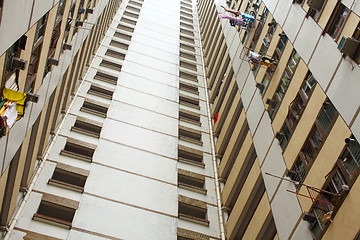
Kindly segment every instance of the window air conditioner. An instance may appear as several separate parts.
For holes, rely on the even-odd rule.
[[[340,52],[349,56],[352,58],[355,58],[356,53],[359,52],[360,41],[355,39],[356,38],[350,38],[342,37],[342,38],[339,45],[338,46],[338,50],[339,48]]]
[[[93,9],[89,8],[88,7],[85,11],[86,13],[93,14]]]
[[[261,91],[263,91],[265,87],[265,85],[261,83],[256,83],[256,87]]]
[[[76,21],[75,26],[78,27],[82,27],[83,26],[83,22],[81,21]]]
[[[270,107],[274,108],[276,105],[276,101],[268,98],[266,101],[266,105],[267,103]]]
[[[58,60],[54,58],[50,58],[49,57],[48,62],[49,65],[58,66],[59,64],[59,60]]]
[[[304,215],[303,220],[308,222],[312,224],[313,223],[316,221],[316,218],[314,214],[309,212],[304,212]]]
[[[28,61],[15,57],[12,60],[12,67],[17,69],[24,70],[25,70],[27,62]]]
[[[280,141],[283,139],[284,135],[285,134],[281,132],[277,132],[275,136],[276,139]]]
[[[308,6],[315,10],[320,11],[323,5],[324,1],[325,0],[308,0],[307,2]]]
[[[72,49],[72,45],[67,43],[64,43],[63,45],[63,49],[66,50],[71,50]]]

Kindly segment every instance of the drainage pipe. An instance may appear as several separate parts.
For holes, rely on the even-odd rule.
[[[203,78],[204,87],[207,112],[208,119],[209,133],[211,145],[211,151],[213,166],[214,177],[217,202],[218,213],[221,239],[226,240],[225,234],[224,219],[223,215],[221,197],[219,180],[218,171],[218,166],[216,156],[214,140],[213,134],[212,121],[210,109],[210,105],[208,96],[207,79],[205,70],[205,66],[203,53],[201,40],[199,39],[200,48],[200,52],[202,64]],[[199,24],[201,23],[198,21],[197,31],[199,35],[200,39],[201,37]],[[198,14],[196,10],[197,19],[198,18]],[[197,7],[196,5],[196,9],[197,11]]]

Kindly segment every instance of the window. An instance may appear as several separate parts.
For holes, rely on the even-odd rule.
[[[179,89],[184,91],[198,95],[199,94],[198,89],[199,88],[195,85],[187,83],[180,81],[179,84]]]
[[[197,71],[197,67],[196,64],[190,63],[183,60],[180,60],[180,67],[182,67],[186,68],[190,70]]]
[[[60,38],[61,18],[57,18],[55,23],[55,27],[54,27],[51,39],[50,46],[47,59],[49,60],[49,59],[54,57],[55,52],[59,38]],[[44,77],[45,77],[47,73],[51,71],[52,68],[52,64],[48,61],[46,64],[44,73]]]
[[[280,135],[281,135],[279,142],[282,149],[286,149],[284,148],[286,147],[289,140],[291,136],[291,133],[287,125],[285,124],[284,124],[280,131]]]
[[[242,43],[244,46],[248,38],[248,31],[245,31],[241,42],[242,42]]]
[[[106,56],[108,56],[122,60],[124,60],[126,55],[124,53],[118,52],[114,50],[108,49],[105,53]]]
[[[205,177],[202,175],[192,172],[180,169],[178,169],[178,186],[182,188],[183,188],[197,192],[204,194],[206,194],[205,183]]]
[[[274,95],[272,99],[273,103],[269,105],[268,112],[269,114],[271,119],[273,120],[282,100],[289,86],[294,73],[296,69],[297,65],[300,60],[300,57],[298,53],[294,50],[293,50],[283,74],[280,80],[280,82]]]
[[[137,19],[139,15],[134,13],[128,12],[130,11],[126,11],[122,14],[125,16],[131,17]]]
[[[264,23],[263,22],[259,22],[259,24],[258,24],[254,34],[251,42],[250,49],[255,49],[264,26]]]
[[[86,100],[85,100],[83,104],[83,105],[80,110],[86,112],[97,115],[102,117],[106,117],[107,112],[108,108],[108,107],[101,105],[101,103],[95,103],[94,101]]]
[[[94,122],[91,120],[84,118],[78,116],[73,127],[70,129],[73,131],[96,137],[99,138],[102,127],[100,123]]]
[[[115,85],[117,84],[117,77],[100,71],[97,71],[94,77],[94,79],[102,81]]]
[[[86,180],[89,173],[88,171],[70,166],[64,164],[58,163],[51,178],[50,178],[48,182],[49,184],[72,190],[79,192],[83,192]]]
[[[6,53],[5,64],[5,79],[6,87],[18,91],[18,81],[19,69],[22,70],[26,67],[26,62],[25,60],[17,59],[20,55],[21,50],[25,50],[26,45],[27,37],[28,36],[24,35],[19,39],[8,49]],[[15,59],[22,62],[18,62],[23,66],[19,67],[15,65],[14,62]]]
[[[275,32],[277,25],[276,21],[275,20],[274,18],[272,21],[273,22],[268,23],[269,29],[268,27],[268,31],[266,35],[267,39],[267,41],[266,41],[268,45],[271,42],[273,35]]]
[[[189,60],[196,61],[196,59],[195,55],[180,51],[180,57],[185,58]]]
[[[103,59],[102,60],[100,64],[101,67],[105,67],[113,70],[120,71],[121,71],[122,65],[120,64],[114,63],[114,62]]]
[[[126,50],[128,49],[128,44],[123,43],[113,40],[112,39],[109,45],[119,48]]]
[[[196,130],[191,128],[188,128],[183,126],[179,126],[179,139],[182,140],[193,143],[198,145],[202,145],[203,144],[201,140],[202,135],[201,131]]]
[[[193,17],[192,14],[182,11],[180,11],[180,15],[192,18]]]
[[[331,171],[326,176],[327,180],[322,188],[322,191],[318,194],[317,198],[329,204],[325,204],[318,201],[314,201],[311,211],[315,217],[312,223],[311,231],[316,239],[321,239],[331,222],[328,218],[333,219],[344,201],[348,193],[359,175],[360,149],[360,145],[352,135],[350,138],[345,139],[346,144],[342,154]]]
[[[190,123],[195,124],[200,126],[201,124],[200,119],[200,115],[196,113],[193,113],[193,112],[181,109],[180,108],[179,114],[179,118],[182,122],[183,121]]]
[[[74,139],[72,139],[68,138],[64,148],[61,152],[60,154],[62,155],[76,158],[90,162],[92,161],[92,158],[95,151],[96,146],[91,144]]]
[[[195,47],[191,46],[186,44],[180,43],[180,48],[183,49],[193,52],[195,52]]]
[[[118,29],[123,30],[129,32],[134,32],[134,28],[120,24],[117,26]]]
[[[178,215],[180,219],[182,219],[208,226],[209,225],[209,221],[207,219],[207,206],[205,202],[195,199],[190,198],[180,195],[179,196],[178,211]]]
[[[261,94],[264,95],[269,84],[272,76],[272,70],[270,70],[269,67],[265,73],[264,77],[262,81],[263,86],[260,90]]]
[[[288,39],[286,35],[283,33],[279,34],[280,37],[278,43],[276,47],[273,55],[272,58],[273,59],[278,63],[279,62],[286,45]],[[273,69],[273,73],[276,69],[277,65],[275,65]]]
[[[198,150],[180,145],[179,144],[178,151],[178,159],[179,161],[197,166],[204,167],[203,158],[203,152]]]
[[[310,169],[322,147],[330,131],[338,116],[338,112],[329,100],[326,100],[323,104],[323,106],[319,113],[311,130],[300,152],[297,160],[292,168],[293,173],[291,177],[297,178],[299,182],[303,181]]]
[[[194,30],[194,28],[191,24],[183,23],[185,22],[180,22],[180,26],[183,27],[185,27],[189,29]]]
[[[88,91],[88,94],[96,95],[97,96],[108,99],[112,99],[113,91],[102,86],[92,83]]]
[[[130,10],[136,12],[140,12],[140,9],[129,5],[125,8],[128,10]]]
[[[117,32],[115,32],[114,35],[115,37],[125,39],[123,40],[131,41],[131,36],[123,33]]]
[[[183,78],[194,82],[198,82],[197,76],[193,74],[185,72],[180,70],[179,75],[180,78]]]
[[[129,1],[129,4],[136,5],[134,6],[142,7],[142,4],[135,1]]]
[[[210,240],[210,238],[202,233],[196,232],[187,229],[179,228],[178,226],[177,233],[177,240]]]
[[[38,67],[42,46],[46,23],[47,18],[47,14],[46,14],[38,21],[37,26],[32,54],[31,55],[29,64],[28,73],[25,86],[25,91],[28,92],[32,90],[33,84],[34,81],[37,75]]]
[[[193,38],[187,37],[180,35],[180,40],[183,41],[193,44],[195,44],[195,42]]]
[[[34,81],[37,75],[38,67],[42,46],[42,41],[41,43],[40,39],[34,47],[34,51],[33,49],[30,59],[28,71],[25,87],[25,92],[28,92],[32,90],[33,84]]]
[[[180,9],[187,12],[192,13],[192,9],[181,6]]]
[[[338,2],[330,19],[329,22],[327,33],[335,40],[337,40],[340,35],[341,31],[348,16],[350,11],[346,6],[339,2]]]
[[[316,81],[313,77],[310,70],[305,78],[305,79],[303,84],[294,100],[290,103],[287,116],[284,122],[284,124],[280,132],[282,136],[279,140],[281,148],[284,150],[286,148],[287,144],[291,137],[303,113],[309,98],[310,97],[316,83]]]
[[[34,44],[35,46],[38,40],[44,36],[45,29],[46,25],[47,15],[46,13],[38,22],[37,24],[37,28],[35,33],[35,37]]]
[[[197,109],[200,109],[199,105],[199,101],[198,99],[187,96],[181,95],[180,93],[179,98],[179,102],[182,106],[183,105]]]
[[[126,23],[133,25],[136,25],[137,22],[131,19],[124,17],[122,17],[120,21]]]
[[[69,229],[71,228],[76,209],[78,208],[79,203],[76,201],[61,197],[49,194],[43,193],[42,199],[40,203],[39,207],[36,213],[34,214],[33,219],[53,224],[64,227]]]
[[[265,22],[268,15],[269,11],[265,6],[263,12],[264,13],[262,13],[260,17],[262,17],[259,19],[263,22]]]
[[[360,145],[354,137],[350,138],[349,137],[349,142],[346,146],[344,152],[341,157],[341,161],[343,164],[349,179],[353,179],[356,178],[359,173],[360,165]]]

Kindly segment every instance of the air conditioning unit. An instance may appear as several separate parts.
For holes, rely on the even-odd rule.
[[[319,11],[321,10],[324,2],[324,0],[308,0],[307,3],[310,8],[311,6],[311,8],[316,10]]]
[[[285,134],[281,132],[277,132],[275,136],[276,139],[280,141],[283,139],[284,135]]]
[[[93,13],[93,9],[89,8],[87,8],[85,12],[91,14]]]
[[[297,175],[297,172],[293,170],[287,170],[287,171],[286,175],[292,179],[292,180],[296,179]]]
[[[83,26],[83,22],[81,21],[76,21],[75,26],[78,27],[82,27]]]
[[[256,83],[256,87],[261,91],[263,91],[265,87],[264,84],[260,83]]]
[[[339,45],[338,44],[338,49],[339,49],[341,53],[345,54],[351,57],[351,58],[355,58],[357,52],[359,52],[360,41],[355,39],[356,38],[350,38],[342,37],[342,38]]]
[[[304,212],[303,220],[308,222],[312,224],[313,223],[316,221],[316,218],[314,214],[309,212]]]
[[[266,105],[267,103],[270,107],[274,108],[276,105],[276,101],[268,98],[266,101]]]
[[[12,67],[17,69],[24,70],[25,70],[27,62],[28,61],[15,57],[13,57],[12,62]]]
[[[31,93],[27,93],[27,101],[31,101],[32,102],[37,103],[39,98],[39,95]]]
[[[63,45],[63,49],[66,50],[71,50],[72,49],[72,45],[67,43],[64,43]]]
[[[49,57],[48,62],[49,65],[58,66],[59,64],[59,60],[58,60],[54,58],[50,58]]]

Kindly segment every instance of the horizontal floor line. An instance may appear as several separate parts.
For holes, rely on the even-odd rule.
[[[92,193],[86,192],[82,193],[85,194],[95,197],[105,200],[110,201],[121,204],[131,207],[139,209],[146,211],[152,212],[157,214],[162,215],[173,218],[178,218],[178,216],[173,215],[169,214],[154,210],[146,208],[136,205],[124,202],[109,198],[98,195]]]
[[[113,240],[124,240],[119,238],[118,238],[103,234],[96,232],[95,232],[88,230],[76,227],[72,227],[71,230],[80,231],[78,232],[86,233],[91,235],[95,235],[96,236],[105,238]]]
[[[123,172],[138,176],[152,180],[163,183],[174,186],[178,187],[177,186],[177,184],[176,184],[162,180],[158,179],[152,177],[137,173],[123,169],[122,169],[112,166],[98,162],[94,161],[92,161],[92,163],[105,167],[109,168]]]

